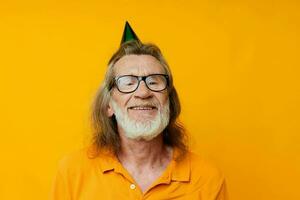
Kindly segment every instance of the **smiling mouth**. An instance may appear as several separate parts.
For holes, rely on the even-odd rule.
[[[132,106],[127,109],[136,110],[151,110],[158,109],[154,106]]]

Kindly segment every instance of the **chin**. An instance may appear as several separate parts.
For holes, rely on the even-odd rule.
[[[141,123],[150,122],[154,120],[156,120],[154,119],[158,116],[156,115],[136,115],[134,116],[129,116],[129,118],[137,123]]]
[[[145,134],[136,135],[126,134],[126,137],[130,139],[141,141],[150,141],[159,136],[160,134],[160,132],[157,133]]]

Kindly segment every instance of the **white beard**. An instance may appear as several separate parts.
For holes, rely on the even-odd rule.
[[[161,108],[158,108],[158,112],[154,119],[150,120],[140,121],[132,119],[128,116],[127,112],[123,112],[121,109],[113,99],[111,99],[111,102],[118,125],[123,129],[124,133],[127,138],[139,140],[142,139],[149,141],[151,140],[163,132],[163,131],[167,126],[169,122],[169,99],[166,104],[166,105]]]

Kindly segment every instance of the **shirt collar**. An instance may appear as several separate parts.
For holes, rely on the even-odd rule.
[[[119,167],[120,164],[117,158],[113,152],[106,150],[102,151],[101,151],[98,158],[100,162],[100,168],[103,174],[104,173],[113,170],[119,169],[120,165]]]
[[[173,156],[172,160],[170,164],[172,166],[168,166],[167,170],[169,170],[168,175],[166,182],[175,181],[186,182],[190,181],[190,173],[191,169],[190,162],[190,156],[188,152],[184,157],[177,161],[176,159],[179,154],[179,150],[175,147],[173,150]],[[120,163],[114,153],[105,150],[100,153],[98,158],[99,160],[100,168],[103,174],[104,173],[114,170],[115,172],[119,172],[123,171]]]
[[[190,157],[189,153],[186,153],[186,155],[184,155],[184,157],[177,161],[175,158],[177,158],[180,152],[179,151],[177,148],[175,148],[173,154],[173,158],[172,163],[173,161],[173,167],[171,171],[171,180],[174,181],[179,181],[186,182],[190,181],[190,172],[191,170]]]

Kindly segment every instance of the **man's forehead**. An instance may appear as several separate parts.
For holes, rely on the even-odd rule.
[[[125,74],[140,75],[144,75],[158,73],[165,73],[165,71],[163,67],[159,61],[154,57],[150,55],[126,55],[117,61],[114,66],[114,73],[117,75]]]

